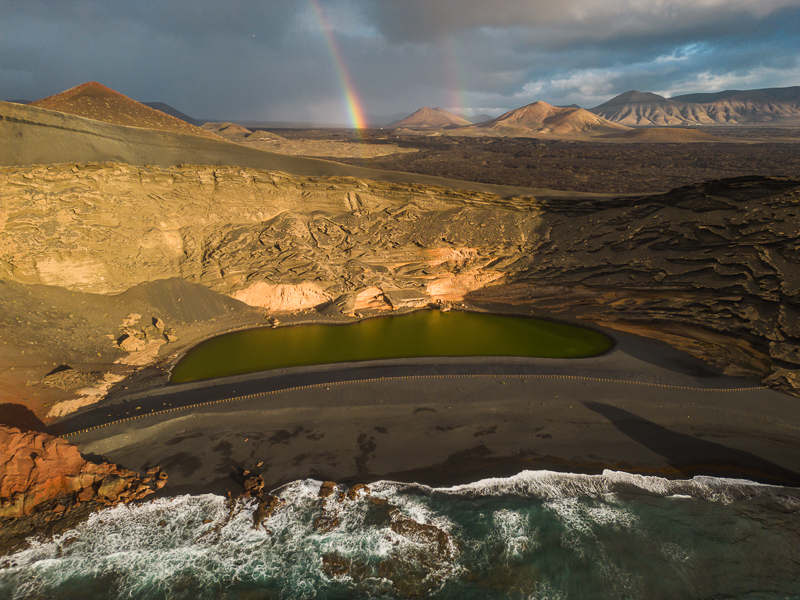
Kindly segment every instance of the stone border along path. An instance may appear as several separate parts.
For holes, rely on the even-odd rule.
[[[445,374],[443,375],[418,375],[386,377],[324,383],[318,383],[301,386],[296,386],[275,390],[182,406],[145,413],[68,433],[62,434],[61,437],[69,437],[78,435],[104,427],[170,412],[230,402],[291,391],[349,384],[360,382],[370,382],[394,380],[445,378],[476,378],[481,377],[530,379],[566,379],[647,386],[668,389],[721,393],[728,392],[759,391],[772,389],[764,386],[737,388],[703,388],[646,382],[569,375],[551,374],[511,374],[507,375],[489,374]]]

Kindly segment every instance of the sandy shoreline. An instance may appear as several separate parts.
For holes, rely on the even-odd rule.
[[[613,350],[598,358],[566,360],[525,359],[498,366],[491,361],[457,362],[438,370],[422,363],[382,367],[379,376],[358,381],[327,381],[324,372],[297,374],[295,387],[260,394],[258,376],[231,386],[228,399],[249,391],[249,398],[179,409],[112,425],[68,437],[84,454],[101,456],[137,471],[159,464],[171,474],[163,494],[241,492],[234,475],[244,469],[262,473],[269,488],[306,477],[364,483],[382,479],[437,485],[452,485],[536,468],[597,474],[606,468],[677,478],[707,475],[745,478],[766,483],[800,485],[800,405],[796,398],[763,387],[751,380],[713,375],[698,361],[658,343],[611,332],[618,343]],[[109,412],[139,408],[148,399],[141,394],[105,407]],[[200,386],[184,392],[186,403],[205,402]],[[338,368],[327,366],[329,376]]]

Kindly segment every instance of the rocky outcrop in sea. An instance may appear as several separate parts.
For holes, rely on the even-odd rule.
[[[150,468],[144,476],[109,462],[94,462],[83,457],[75,446],[63,439],[39,432],[22,430],[14,427],[0,426],[0,541],[0,553],[19,544],[24,536],[34,531],[51,532],[73,526],[93,510],[140,500],[152,494],[166,484],[168,474],[157,467]]]

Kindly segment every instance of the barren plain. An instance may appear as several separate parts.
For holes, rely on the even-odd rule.
[[[469,138],[455,136],[397,135],[381,130],[360,133],[365,143],[372,145],[390,144],[417,152],[364,159],[331,155],[326,157],[346,164],[486,183],[545,189],[620,194],[637,194],[659,192],[704,181],[750,175],[794,177],[800,169],[800,156],[797,151],[800,140],[800,129],[772,127],[693,127],[692,129],[720,141],[699,143],[686,143],[681,140],[683,129],[659,128],[641,128],[632,132],[659,134],[660,139],[635,143],[602,139],[586,141],[496,137]],[[358,136],[345,130],[317,131],[273,129],[276,134],[298,142],[324,136],[345,141],[355,141]]]

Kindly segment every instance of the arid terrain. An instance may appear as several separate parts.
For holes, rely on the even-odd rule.
[[[669,99],[654,93],[633,90],[619,95],[592,109],[593,113],[620,124],[632,126],[651,125],[710,125],[714,126],[737,125],[800,126],[800,87],[792,87],[741,91],[732,90],[716,93],[705,93],[678,95]]]
[[[753,175],[774,176],[795,176],[800,170],[800,155],[797,150],[800,139],[800,128],[711,127],[694,129],[720,140],[712,143],[684,143],[676,136],[649,143],[626,144],[606,140],[586,141],[552,140],[501,137],[467,138],[452,136],[388,135],[383,130],[370,131],[364,139],[371,144],[394,144],[404,149],[414,149],[418,152],[365,159],[329,156],[332,160],[366,167],[525,187],[622,194],[664,191],[698,182],[722,178]],[[312,139],[327,132],[274,129],[275,133],[290,139]],[[326,135],[354,139],[355,135],[332,131]],[[664,129],[638,129],[634,133],[653,131],[663,136]]]
[[[157,390],[166,384],[170,367],[188,348],[207,337],[239,328],[320,321],[339,322],[432,306],[529,314],[587,324],[612,334],[655,342],[643,356],[608,359],[608,371],[634,380],[650,368],[619,366],[658,361],[664,344],[693,364],[690,371],[737,388],[746,411],[748,390],[761,384],[784,400],[800,391],[800,159],[798,130],[714,128],[703,143],[680,142],[685,130],[638,134],[638,141],[443,136],[375,130],[251,130],[229,123],[207,124],[201,134],[121,125],[120,113],[148,116],[147,108],[113,92],[109,118],[94,104],[89,117],[0,102],[0,132],[6,141],[0,151],[0,410],[6,425],[41,429],[107,400]],[[785,443],[776,444],[768,456],[779,456]],[[89,87],[103,98],[112,92]],[[92,441],[106,449],[102,435]]]

